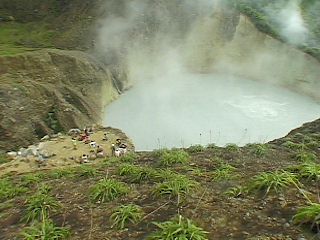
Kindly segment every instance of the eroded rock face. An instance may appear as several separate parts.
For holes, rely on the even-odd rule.
[[[47,134],[60,131],[68,130],[75,127],[82,127],[88,124],[99,123],[102,109],[103,106],[117,97],[118,93],[113,84],[114,78],[111,72],[89,55],[85,53],[77,51],[47,50],[42,50],[26,54],[0,58],[0,149],[13,149],[17,147],[26,146]]]
[[[215,14],[199,21],[198,25],[189,37],[192,41],[185,46],[188,64],[196,71],[213,72],[225,72],[250,79],[279,85],[320,100],[320,62],[310,55],[288,44],[275,39],[264,33],[260,32],[246,16],[242,15],[235,11],[231,12],[227,9],[216,9]]]

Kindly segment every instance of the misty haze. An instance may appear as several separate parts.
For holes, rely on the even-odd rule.
[[[104,123],[124,130],[133,140],[138,150],[149,150],[166,147],[186,147],[192,145],[214,143],[221,146],[231,142],[240,145],[257,142],[263,143],[285,135],[291,130],[305,122],[317,119],[320,114],[320,110],[317,79],[320,73],[318,62],[291,47],[260,33],[246,17],[236,15],[226,7],[219,5],[217,1],[176,1],[155,3],[141,0],[128,2],[121,14],[109,16],[101,23],[97,48],[100,54],[107,57],[107,61],[118,61],[116,66],[126,66],[128,82],[134,86],[106,108]],[[307,32],[297,7],[297,2],[293,1],[280,10],[267,8],[267,14],[277,22],[284,37],[295,43],[302,43],[307,37]]]

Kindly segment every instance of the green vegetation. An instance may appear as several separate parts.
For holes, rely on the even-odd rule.
[[[163,223],[155,223],[155,224],[159,229],[159,231],[158,231],[146,239],[151,240],[208,240],[207,236],[207,232],[202,229],[203,228],[198,227],[190,220],[179,215],[178,217],[171,221],[167,221]]]
[[[254,154],[257,157],[261,157],[265,156],[268,152],[269,149],[267,145],[265,144],[261,144],[255,143],[257,144],[249,144],[246,146],[250,148],[250,153]]]
[[[77,176],[82,177],[88,178],[95,177],[97,175],[97,171],[96,168],[93,167],[88,165],[83,165],[79,167],[74,170],[74,172]]]
[[[129,188],[123,183],[112,179],[105,178],[101,180],[91,189],[91,197],[92,201],[97,202],[102,202],[100,203],[111,201],[121,196],[125,195],[129,192]]]
[[[21,234],[22,235],[24,240],[62,240],[67,239],[69,238],[71,234],[69,229],[64,227],[56,227],[52,221],[51,220],[47,220],[40,223],[39,222],[35,224],[30,227],[25,228]]]
[[[129,180],[134,183],[138,183],[152,180],[155,176],[155,172],[152,168],[146,167],[142,167],[129,164],[125,164],[119,167],[119,174],[122,176],[126,176],[128,179]]]
[[[121,162],[125,162],[132,163],[138,158],[138,155],[134,153],[130,153],[126,154],[127,155],[121,157],[120,160]]]
[[[35,194],[27,199],[27,205],[26,214],[24,218],[27,222],[38,220],[39,221],[43,221],[48,218],[51,212],[55,212],[59,210],[61,206],[57,200],[53,197],[49,195],[48,194],[47,190],[45,191],[40,191]]]
[[[285,171],[281,170],[281,171],[277,170],[279,171],[262,173],[259,175],[255,176],[249,184],[248,188],[250,192],[253,191],[257,191],[264,190],[266,196],[272,189],[276,192],[278,192],[283,189],[289,187],[290,185],[299,186],[300,184],[295,174]]]
[[[281,145],[289,149],[296,151],[303,151],[306,147],[304,144],[300,143],[295,143],[291,141],[287,141],[285,142]]]
[[[245,187],[240,186],[236,186],[236,187],[229,188],[226,192],[224,192],[225,195],[229,197],[235,197],[233,198],[239,197],[248,193],[248,189]]]
[[[157,184],[154,190],[153,191],[153,195],[158,196],[163,196],[178,197],[178,204],[181,197],[184,197],[189,194],[191,190],[195,188],[198,185],[197,182],[191,180],[184,176],[178,176],[176,177],[168,180],[162,183]]]
[[[213,172],[213,180],[215,181],[228,180],[236,177],[237,175],[234,174],[234,172],[236,169],[236,168],[228,164],[222,164],[214,171]]]
[[[304,162],[312,162],[316,161],[317,157],[314,153],[310,152],[302,151],[298,153],[297,153],[295,158],[299,161]]]
[[[57,116],[56,115],[56,111],[57,110],[53,109],[51,111],[47,113],[47,117],[46,117],[45,121],[48,127],[52,129],[54,132],[55,133],[63,132],[63,128],[58,120]]]
[[[297,214],[294,215],[293,219],[294,223],[310,223],[313,225],[319,225],[320,223],[320,204],[316,203],[311,203],[310,205],[299,209],[297,213]]]
[[[189,154],[186,152],[182,150],[173,150],[171,151],[166,151],[162,152],[160,159],[160,164],[163,166],[167,166],[165,167],[171,166],[175,164],[181,163],[182,164],[187,163],[189,160]]]
[[[320,178],[320,165],[316,163],[312,162],[306,162],[294,168],[298,171],[300,177],[309,179],[313,179],[318,181]]]
[[[34,50],[36,48],[47,48],[53,46],[52,40],[55,35],[55,31],[50,30],[48,25],[43,23],[26,23],[8,22],[6,23],[0,23],[0,55],[12,55]]]
[[[203,152],[205,148],[201,145],[193,145],[189,147],[188,150],[191,154],[192,153]]]
[[[116,208],[110,218],[111,219],[113,223],[112,227],[116,227],[120,229],[122,229],[130,222],[134,224],[136,224],[141,220],[143,216],[143,212],[141,208],[141,207],[138,206],[133,204],[128,204],[130,205],[122,205]]]
[[[24,186],[28,186],[40,183],[43,179],[44,178],[44,174],[38,173],[34,174],[30,174],[24,175],[21,179],[23,187]]]
[[[0,154],[0,164],[6,163],[10,161],[5,154]],[[1,48],[0,50],[1,52]]]
[[[161,181],[173,180],[177,178],[185,177],[184,175],[178,174],[178,173],[168,169],[161,169],[159,170],[154,173],[156,175],[154,176],[156,180]]]
[[[18,195],[27,191],[28,190],[24,187],[17,186],[14,184],[8,179],[0,179],[0,202],[13,198]]]
[[[239,152],[240,150],[239,146],[235,145],[237,144],[230,144],[232,143],[228,144],[225,146],[225,149],[229,152]]]
[[[60,169],[58,169],[51,172],[50,175],[52,177],[55,179],[59,179],[65,177],[70,177],[74,176],[74,172],[70,169],[66,168],[62,169],[64,168]]]

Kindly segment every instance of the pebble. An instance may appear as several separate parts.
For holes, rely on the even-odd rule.
[[[289,223],[285,223],[284,226],[286,228],[290,227],[290,224]]]

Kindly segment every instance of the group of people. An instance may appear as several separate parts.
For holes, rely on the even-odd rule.
[[[116,139],[116,143],[114,144],[112,144],[112,155],[116,157],[120,157],[125,155],[127,152],[127,145],[125,143],[121,142],[121,139]]]
[[[83,131],[77,130],[78,131],[72,130],[70,130],[69,133],[72,137],[73,147],[74,150],[77,150],[77,142],[81,142],[90,146],[90,150],[89,154],[82,154],[82,156],[80,156],[80,163],[86,163],[90,161],[94,160],[98,158],[105,158],[106,154],[103,148],[95,141],[90,138],[93,133],[94,133],[94,129],[92,128],[88,128],[86,127]],[[120,157],[125,155],[127,152],[127,146],[122,140],[118,138],[115,143],[111,143],[111,148],[112,156],[116,157]],[[104,136],[102,140],[103,141],[108,143],[109,139],[106,132],[105,134],[104,132]]]

